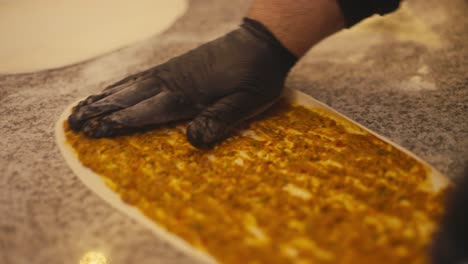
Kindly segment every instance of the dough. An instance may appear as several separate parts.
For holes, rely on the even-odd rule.
[[[112,51],[162,32],[166,29],[187,10],[187,0],[173,0],[169,1],[157,0],[43,0],[0,0],[0,33],[2,37],[0,44],[0,73],[21,73],[61,67],[83,61],[108,52]]]
[[[127,203],[123,202],[118,193],[113,191],[113,189],[116,190],[117,184],[111,179],[113,178],[115,179],[122,176],[122,173],[120,173],[114,177],[101,177],[92,170],[82,164],[79,159],[77,153],[73,147],[73,146],[67,143],[67,136],[64,129],[64,123],[67,119],[71,112],[72,107],[76,105],[77,101],[68,107],[62,114],[55,125],[55,130],[56,142],[65,160],[68,165],[80,180],[90,189],[98,195],[108,203],[116,209],[129,216],[135,220],[139,223],[146,227],[163,240],[168,242],[175,247],[181,250],[189,255],[207,263],[217,263],[211,256],[204,252],[210,248],[204,247],[204,251],[198,250],[182,238],[182,234],[190,234],[190,232],[183,232],[179,233],[180,237],[174,233],[170,233],[167,228],[162,227],[161,221],[160,223],[151,219],[151,215],[162,215],[167,217],[167,219],[171,219],[170,218],[169,214],[163,212],[169,212],[161,209],[167,206],[173,206],[174,210],[180,210],[182,204],[185,203],[184,207],[187,206],[193,209],[189,210],[185,210],[189,214],[201,216],[201,218],[196,217],[198,220],[194,220],[193,223],[200,223],[202,222],[197,222],[201,219],[218,221],[218,219],[223,219],[220,221],[224,222],[227,219],[243,219],[232,216],[235,214],[224,214],[224,216],[229,215],[229,217],[219,218],[218,217],[210,218],[203,217],[203,215],[210,211],[208,210],[204,210],[203,213],[196,213],[201,211],[196,209],[196,203],[186,203],[190,198],[181,198],[186,196],[182,194],[188,192],[186,191],[191,189],[194,185],[190,183],[190,179],[196,179],[199,177],[198,179],[203,179],[206,175],[202,177],[199,175],[198,176],[194,174],[193,178],[191,177],[186,177],[188,173],[183,174],[184,168],[187,173],[189,167],[185,167],[184,164],[186,164],[187,160],[181,160],[180,157],[171,160],[182,161],[180,162],[175,162],[179,165],[176,166],[180,169],[180,175],[171,178],[172,180],[168,182],[161,182],[153,186],[149,185],[144,186],[150,186],[152,190],[156,190],[155,197],[161,195],[157,191],[157,188],[164,188],[163,185],[168,184],[173,187],[178,185],[180,189],[166,189],[170,195],[165,198],[160,201],[162,201],[160,209],[153,212],[158,212],[153,214],[143,214],[137,207],[133,206],[129,206],[130,200],[127,199]],[[351,124],[346,129],[353,127],[353,126],[358,127],[358,131],[365,131],[370,134],[375,136],[381,140],[385,141],[387,145],[388,144],[393,145],[393,147],[400,150],[419,162],[427,171],[425,172],[429,175],[431,182],[426,183],[429,185],[422,187],[432,187],[434,191],[438,191],[444,188],[449,184],[449,180],[444,176],[428,165],[428,164],[414,156],[414,155],[406,150],[399,147],[390,142],[384,138],[375,134],[375,133],[361,126],[349,119],[336,112],[331,108],[330,108],[311,97],[298,91],[292,90],[286,90],[285,94],[288,99],[292,102],[301,105],[315,108],[316,109],[321,109],[322,113],[327,113],[332,116],[334,116],[335,121],[340,122]],[[265,223],[265,221],[255,222],[254,214],[261,212],[268,212],[265,210],[261,210],[254,206],[242,207],[241,205],[242,210],[249,210],[245,208],[256,208],[258,209],[252,209],[252,214],[246,214],[245,222],[240,222],[248,227],[245,231],[249,232],[253,235],[245,239],[246,243],[240,243],[236,246],[236,250],[248,244],[252,245],[256,245],[258,251],[258,255],[267,252],[257,246],[262,246],[263,240],[266,237],[259,226],[257,226],[257,223]],[[298,186],[294,185],[292,181],[287,184],[284,184],[284,190],[286,195],[288,193],[296,197],[291,197],[292,200],[286,200],[284,201],[294,202],[298,207],[302,200],[293,200],[298,198],[308,200],[311,194]],[[232,166],[240,166],[244,166],[244,162],[250,162],[249,154],[250,155],[257,152],[245,152],[241,155],[238,151],[239,157],[235,159],[231,156],[232,154],[216,156],[215,154],[212,158],[216,162],[217,159],[221,160],[224,159],[227,161],[232,157]],[[310,240],[299,238],[291,241],[298,244],[287,244],[292,246],[293,252],[296,245],[303,250],[306,249],[310,252],[325,252],[325,254],[319,254],[326,257],[327,251],[317,251],[321,249],[315,245],[321,245],[319,244],[311,244]],[[241,188],[242,192],[253,191],[257,190],[257,194],[253,196],[244,196],[248,199],[252,199],[256,203],[263,203],[268,200],[256,200],[263,195],[268,194],[264,191],[268,190],[268,186],[272,186],[273,185],[268,185],[269,181],[260,181],[264,184],[259,184],[256,189],[248,188],[250,189]],[[220,204],[215,201],[220,201],[219,198],[224,199],[229,196],[224,196],[224,198],[219,197],[215,199],[203,199],[203,190],[209,190],[212,196],[215,190],[216,189],[210,188],[201,188],[198,197],[199,201],[210,201],[211,206],[205,207],[208,209],[209,207],[214,205],[214,207],[210,207],[217,209],[213,212],[222,212],[223,208],[234,208],[232,207],[224,207],[223,203]],[[338,206],[344,202],[351,206],[353,201],[357,201],[356,199],[352,198],[353,196],[340,195],[335,197],[337,197],[335,202],[338,207],[331,209],[332,211],[336,209],[343,208]],[[255,186],[261,178],[255,177],[250,179],[246,181],[241,180],[240,177],[235,186],[245,186],[246,184],[251,186]],[[186,155],[188,152],[193,153],[189,156],[196,156],[196,152],[189,151],[189,152],[183,151],[177,151],[173,152],[168,152],[169,156],[173,155],[174,158],[177,155]],[[165,134],[169,137],[164,137],[167,139],[176,137],[174,141],[165,141],[168,143],[167,147],[172,148],[169,146],[173,145],[178,144],[177,137],[175,134],[171,133],[172,134]],[[177,221],[177,225],[171,227],[173,231],[175,226],[183,227],[185,222],[195,218],[188,218],[185,216],[181,218],[185,220]],[[236,176],[236,173],[242,173],[242,169],[243,168],[239,167],[239,169],[235,168],[231,168],[229,173],[231,177]],[[150,173],[157,170],[153,170],[155,163],[150,162],[147,164],[153,164],[148,166],[145,165],[144,173],[148,173],[145,171],[150,171]],[[232,183],[234,181],[217,181],[218,177],[213,177],[214,182],[220,183],[217,188],[222,186],[226,184]],[[105,155],[106,157],[102,160],[104,165],[107,165],[102,168],[109,168],[108,165],[113,166],[106,162],[105,163],[105,159],[115,159],[115,156],[111,157],[113,155]],[[318,162],[326,165],[327,166],[337,166],[329,160],[325,160],[319,161],[317,160],[314,162]],[[166,203],[169,201],[177,201],[177,199],[188,199],[181,203]],[[282,185],[278,180],[273,180],[269,183],[277,183],[279,184],[274,186],[282,187],[280,186]],[[243,135],[255,137],[255,133],[244,134],[240,133]],[[135,151],[139,145],[132,146],[136,148],[125,154],[131,155],[131,151]],[[329,232],[329,230],[321,229],[317,229],[318,231],[325,230],[324,232]],[[195,225],[191,225],[192,228],[197,228],[197,224],[193,224]],[[271,157],[273,157],[275,151],[272,150],[270,154],[272,154]],[[313,188],[317,187],[317,191],[321,189],[315,184]],[[206,159],[200,159],[200,162],[206,162]],[[344,227],[345,229],[348,225],[341,225],[340,228]],[[244,233],[245,232],[233,233],[237,235]],[[219,239],[220,237],[214,236],[213,239]],[[207,240],[199,240],[204,242],[202,243],[207,243]],[[93,151],[91,150],[89,155],[93,155]],[[283,210],[290,207],[282,207],[282,211]],[[366,187],[361,187],[355,190],[359,190]],[[324,136],[325,140],[329,140],[330,139]],[[285,195],[278,192],[276,193],[279,195]],[[385,183],[385,181],[379,182],[379,184]],[[320,196],[325,199],[326,195]],[[227,245],[230,243],[224,243],[223,246]],[[132,195],[126,197],[131,199]],[[142,148],[141,151],[148,151]],[[384,215],[386,214],[381,214],[381,216],[388,217]],[[359,221],[359,218],[353,218],[358,221]],[[125,171],[125,166],[121,168]],[[208,182],[202,182],[200,184],[204,184]],[[313,185],[303,185],[311,187]],[[344,189],[340,187],[336,190]],[[296,214],[291,214],[288,216],[293,216]],[[299,221],[299,226],[303,226]],[[193,236],[190,238],[195,238],[198,236]],[[287,253],[287,248],[283,251]],[[354,129],[352,133],[356,134]],[[187,146],[187,142],[181,144],[184,144]],[[208,154],[206,158],[210,159]],[[234,241],[228,239],[225,241]],[[321,179],[316,182],[320,183]],[[127,166],[126,168],[128,169],[131,167]],[[185,185],[181,185],[182,181]],[[126,188],[122,188],[118,190],[122,190]],[[219,194],[219,190],[215,193]],[[351,199],[346,198],[351,196]],[[181,138],[179,132],[179,139]],[[153,140],[149,138],[150,142]],[[242,146],[240,143],[238,147]],[[267,156],[261,155],[265,158]],[[239,210],[235,213],[238,214]],[[292,141],[288,141],[292,144]],[[127,157],[129,155],[123,155]],[[313,169],[314,167],[308,167]],[[120,169],[119,172],[123,172]],[[144,174],[140,175],[144,177]],[[247,176],[246,174],[241,176]],[[181,179],[185,179],[183,182]],[[276,197],[275,195],[270,197]],[[242,200],[236,200],[240,202]],[[310,203],[311,206],[314,203]],[[224,228],[219,230],[225,230]],[[287,234],[293,234],[292,232]],[[244,241],[243,239],[238,241]],[[303,247],[300,245],[306,245]],[[226,152],[229,153],[234,153],[232,152]],[[297,227],[296,223],[294,226]],[[232,231],[230,234],[233,235]],[[165,159],[162,155],[161,157]],[[186,159],[191,159],[190,157]],[[134,159],[137,161],[139,159]],[[365,186],[361,184],[360,186]],[[309,218],[312,220],[314,218]],[[240,256],[245,256],[241,254]],[[294,254],[291,255],[294,257]],[[384,142],[378,143],[380,144]],[[195,185],[199,187],[201,186]],[[409,185],[405,185],[408,187]],[[228,176],[229,174],[225,175]],[[236,195],[232,196],[235,197]]]

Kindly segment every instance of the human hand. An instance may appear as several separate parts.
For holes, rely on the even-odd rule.
[[[90,96],[76,106],[68,119],[70,127],[76,131],[82,131],[89,137],[107,137],[121,134],[127,131],[181,120],[192,119],[187,129],[187,137],[190,143],[197,147],[209,147],[227,136],[229,132],[243,121],[264,110],[274,103],[281,94],[286,76],[297,60],[262,24],[246,18],[240,28],[160,65],[124,79],[106,88],[102,93]]]

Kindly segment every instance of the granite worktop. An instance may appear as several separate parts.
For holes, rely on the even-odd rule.
[[[47,264],[78,263],[82,255],[89,251],[101,251],[112,264],[129,263],[195,263],[191,259],[161,240],[129,218],[113,209],[85,187],[65,164],[54,141],[53,124],[67,105],[78,99],[100,91],[105,85],[161,62],[218,36],[237,26],[250,1],[237,0],[232,1],[198,0],[190,2],[189,11],[164,34],[85,62],[64,68],[27,74],[0,75],[0,264],[42,263]],[[346,30],[318,45],[293,69],[286,86],[304,91],[360,123],[410,150],[452,179],[460,177],[467,159],[468,135],[468,37],[467,4],[465,0],[412,0],[391,19],[367,22],[352,30]]]

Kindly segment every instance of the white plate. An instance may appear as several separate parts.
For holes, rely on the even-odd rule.
[[[56,142],[65,160],[71,169],[86,186],[116,209],[131,217],[139,223],[148,228],[159,237],[196,259],[210,263],[218,263],[215,259],[206,253],[192,246],[184,240],[160,227],[154,222],[135,207],[127,204],[122,201],[119,195],[109,188],[105,183],[101,177],[88,168],[83,166],[80,162],[74,150],[66,141],[63,124],[67,119],[70,114],[72,109],[78,102],[74,102],[61,115],[55,125],[55,130]],[[360,125],[329,107],[306,94],[296,90],[287,89],[284,95],[289,101],[297,104],[326,110],[341,118],[342,118],[358,126],[364,130],[406,153],[420,162],[429,170],[429,176],[432,183],[433,190],[436,191],[450,184],[449,179],[428,164],[409,151],[399,146],[387,139]]]

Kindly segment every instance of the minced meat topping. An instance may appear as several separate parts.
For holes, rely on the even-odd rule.
[[[198,150],[189,144],[185,136],[185,125],[175,125],[147,132],[113,138],[93,139],[72,131],[65,125],[67,140],[75,150],[82,164],[103,177],[111,188],[120,195],[123,201],[136,207],[159,225],[216,258],[221,263],[370,263],[427,263],[427,247],[442,210],[444,192],[432,192],[428,177],[428,169],[418,161],[358,127],[323,110],[305,108],[301,106],[283,104],[253,121],[241,131],[209,150]]]

